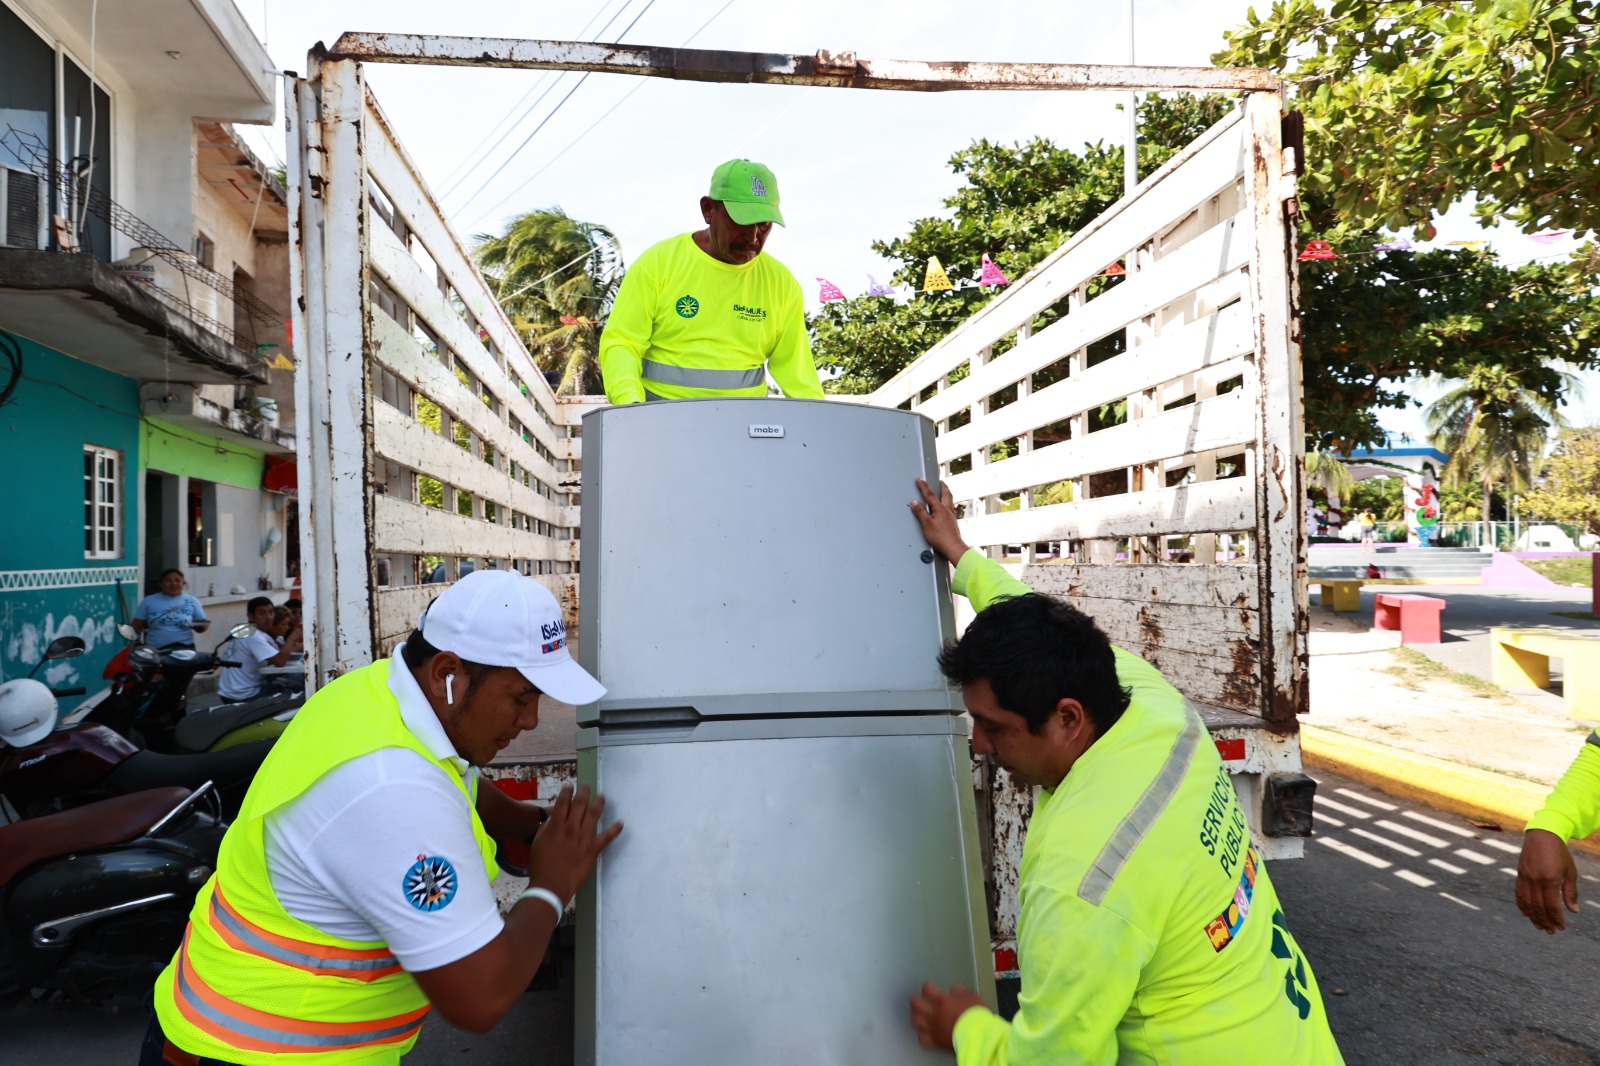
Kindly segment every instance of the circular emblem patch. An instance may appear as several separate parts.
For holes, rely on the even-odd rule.
[[[452,863],[443,857],[419,855],[417,861],[407,872],[403,880],[403,891],[408,901],[417,909],[427,912],[437,911],[448,905],[453,899],[459,884],[458,877]]]
[[[679,298],[675,306],[676,313],[683,318],[693,318],[698,312],[700,306],[697,299],[690,295],[686,295]]]

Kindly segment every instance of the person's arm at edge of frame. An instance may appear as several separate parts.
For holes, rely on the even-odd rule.
[[[607,397],[613,405],[642,403],[645,399],[642,371],[643,353],[648,349],[652,328],[653,280],[648,271],[648,263],[637,262],[624,276],[602,330],[598,360]]]
[[[1515,896],[1518,908],[1537,928],[1552,934],[1566,927],[1562,906],[1573,913],[1578,913],[1577,870],[1567,841],[1585,837],[1600,827],[1600,732],[1590,734],[1582,749],[1546,800],[1544,806],[1527,824],[1518,869]]]
[[[929,545],[955,568],[951,578],[951,592],[968,597],[976,611],[981,611],[997,600],[1026,595],[1033,590],[1006,572],[999,563],[967,545],[961,537],[952,494],[947,484],[941,482],[939,495],[935,495],[925,479],[919,477],[915,480],[922,501],[913,501],[910,506]]]
[[[560,916],[544,899],[528,898],[517,901],[498,936],[478,950],[450,964],[412,974],[429,1000],[449,1023],[474,1032],[489,1032],[506,1014],[528,986],[543,958]],[[530,858],[530,887],[546,888],[563,901],[570,901],[591,873],[600,853],[622,832],[620,821],[596,833],[604,806],[604,798],[596,795],[591,802],[587,786],[574,793],[564,787],[533,843]]]
[[[805,323],[802,297],[798,282],[794,282],[791,293],[791,300],[787,301],[782,316],[782,331],[767,361],[769,373],[786,398],[803,399],[824,399],[824,394],[816,368]]]
[[[205,615],[203,608],[197,597],[190,595],[189,598],[193,605],[193,612],[190,622],[190,630],[194,633],[202,633],[209,629],[211,622]]]

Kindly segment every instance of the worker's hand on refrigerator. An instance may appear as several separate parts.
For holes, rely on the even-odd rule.
[[[1561,909],[1563,904],[1571,912],[1578,913],[1577,871],[1574,860],[1565,842],[1557,834],[1533,828],[1526,833],[1520,857],[1515,892],[1518,909],[1539,929],[1552,934],[1565,928],[1566,921]]]
[[[988,1009],[976,992],[961,986],[954,986],[945,992],[931,982],[926,982],[919,995],[913,997],[910,1002],[911,1020],[921,1045],[925,1047],[953,1050],[952,1032],[960,1017],[971,1008]]]
[[[570,901],[590,875],[600,854],[623,830],[620,820],[597,832],[605,804],[604,796],[597,794],[591,798],[588,786],[579,787],[575,794],[570,785],[561,790],[531,845],[529,863],[531,886],[550,889],[563,901]]]
[[[916,484],[922,499],[911,503],[911,508],[929,545],[953,566],[958,564],[960,559],[969,549],[960,534],[952,493],[947,484],[942,483],[937,497],[925,479],[918,477]]]

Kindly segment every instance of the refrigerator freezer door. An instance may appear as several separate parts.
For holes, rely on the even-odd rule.
[[[703,1066],[707,1064],[927,1066],[950,1059],[919,1048],[908,1020],[908,1000],[925,980],[977,988],[993,1004],[993,983],[967,742],[962,721],[945,716],[914,718],[814,720],[819,735],[831,725],[854,735],[795,737],[796,721],[770,724],[787,738],[641,742],[583,731],[579,775],[607,794],[607,816],[627,823],[579,900],[577,1055],[582,1066]],[[695,732],[730,737],[760,722],[713,722]]]
[[[579,713],[584,723],[616,720],[616,712],[667,707],[691,708],[702,715],[957,710],[934,662],[939,647],[954,634],[946,565],[934,561],[907,506],[916,495],[914,478],[938,479],[931,422],[912,413],[835,402],[739,399],[650,403],[597,411],[584,418],[583,565],[580,577],[581,660],[609,689],[607,698]]]

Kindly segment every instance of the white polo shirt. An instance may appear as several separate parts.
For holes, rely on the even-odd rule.
[[[268,815],[263,823],[268,874],[277,898],[290,915],[330,935],[357,941],[382,941],[409,972],[426,971],[457,961],[489,943],[504,927],[472,828],[469,801],[434,765],[409,749],[386,748],[346,762],[319,779],[306,793]],[[397,647],[388,680],[406,726],[428,751],[463,771],[474,799],[479,785],[478,771],[459,757]],[[433,890],[425,896],[418,889],[424,883]]]

